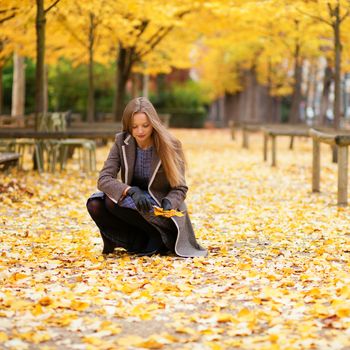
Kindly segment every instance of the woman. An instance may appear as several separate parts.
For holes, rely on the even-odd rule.
[[[88,200],[87,205],[88,211],[100,230],[104,245],[103,254],[112,253],[115,247],[122,247],[130,252],[142,255],[149,255],[171,251],[182,257],[206,256],[208,252],[197,243],[184,201],[188,188],[185,183],[184,172],[185,161],[180,142],[174,138],[162,124],[151,102],[146,97],[139,97],[130,101],[125,108],[122,121],[123,131],[117,134],[115,141],[100,173],[97,187],[101,192],[94,193]],[[184,216],[167,218],[153,215],[153,206],[158,206],[166,210],[175,209],[183,212]],[[116,178],[120,173],[120,179]]]

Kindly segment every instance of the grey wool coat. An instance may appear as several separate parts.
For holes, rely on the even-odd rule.
[[[197,243],[193,229],[184,200],[188,189],[184,177],[181,185],[171,188],[164,171],[160,160],[156,152],[153,152],[151,168],[151,175],[148,187],[148,192],[158,204],[160,207],[162,198],[167,198],[170,202],[172,207],[185,212],[185,216],[168,219],[173,221],[177,229],[177,235],[174,250],[177,255],[183,257],[194,257],[207,256],[207,250],[202,247]],[[97,186],[99,190],[103,192],[116,203],[123,197],[123,193],[126,188],[131,185],[136,155],[136,140],[127,132],[121,132],[116,135],[115,141],[100,173]],[[121,181],[116,177],[120,174]]]

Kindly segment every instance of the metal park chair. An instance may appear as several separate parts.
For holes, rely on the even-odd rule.
[[[83,139],[66,139],[54,140],[52,144],[50,145],[51,149],[49,153],[49,157],[50,171],[55,171],[56,166],[59,161],[61,171],[65,169],[70,149],[73,148],[73,152],[77,147],[79,151],[78,159],[79,157],[79,164],[83,171],[87,172],[96,170],[96,143],[92,140],[81,138]],[[66,120],[66,113],[56,112],[51,114],[47,121],[48,127],[48,131],[66,131],[67,127]]]

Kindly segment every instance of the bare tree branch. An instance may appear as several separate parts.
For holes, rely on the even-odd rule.
[[[52,4],[45,10],[44,11],[45,14],[50,11],[53,7],[57,5],[57,3],[61,0],[57,0]]]
[[[346,12],[340,19],[340,22],[343,22],[350,13],[350,11],[348,8]]]
[[[328,2],[327,1],[327,6],[329,10],[329,13],[332,15],[330,16],[334,16],[335,8],[333,9],[330,3]]]
[[[138,59],[140,59],[145,56],[153,50],[163,39],[174,27],[172,26],[167,28],[162,28],[163,31],[164,32],[159,34],[159,31],[158,33],[159,35],[154,42],[150,45],[149,49],[148,49],[143,52],[138,53]]]
[[[4,10],[0,10],[0,14],[5,13],[9,11],[15,11],[19,9],[17,7],[13,7],[13,8],[6,9]]]
[[[319,21],[320,21],[327,24],[331,26],[333,26],[333,23],[328,21],[322,17],[313,15],[313,14],[308,13],[301,10],[297,8],[296,9],[297,11],[316,20]]]
[[[0,19],[0,24],[1,24],[7,21],[8,20],[9,20],[14,17],[15,17],[15,13],[12,14],[7,17],[3,17],[5,18]]]
[[[146,50],[137,54],[138,58],[139,59],[145,56],[155,48],[163,39],[170,32],[174,29],[174,25],[173,25],[169,27],[161,27],[158,32],[153,35],[152,37],[147,40],[146,44],[150,45],[149,46],[149,49]],[[190,10],[187,10],[180,13],[176,16],[179,20],[187,14],[191,12]]]
[[[85,41],[78,36],[69,26],[67,22],[66,16],[61,13],[59,13],[58,19],[59,21],[64,27],[73,37],[74,38],[85,48],[89,47],[88,46]]]
[[[138,27],[136,28],[140,31],[138,35],[137,34],[137,38],[140,38],[143,33],[146,29],[149,24],[149,21],[142,21],[141,25]]]

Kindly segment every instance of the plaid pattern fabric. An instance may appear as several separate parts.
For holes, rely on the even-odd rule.
[[[142,189],[146,194],[146,195],[153,205],[157,205],[157,204],[147,191],[150,175],[151,177],[151,163],[152,157],[153,147],[143,150],[137,146],[135,165],[132,186],[136,186]],[[136,206],[134,202],[130,196],[127,196],[118,204],[122,207],[128,208],[132,209],[137,210]]]
[[[153,147],[143,150],[137,146],[136,151],[136,157],[133,177],[132,181],[132,185],[140,188],[147,191],[149,181],[151,174],[151,163],[152,159]]]

